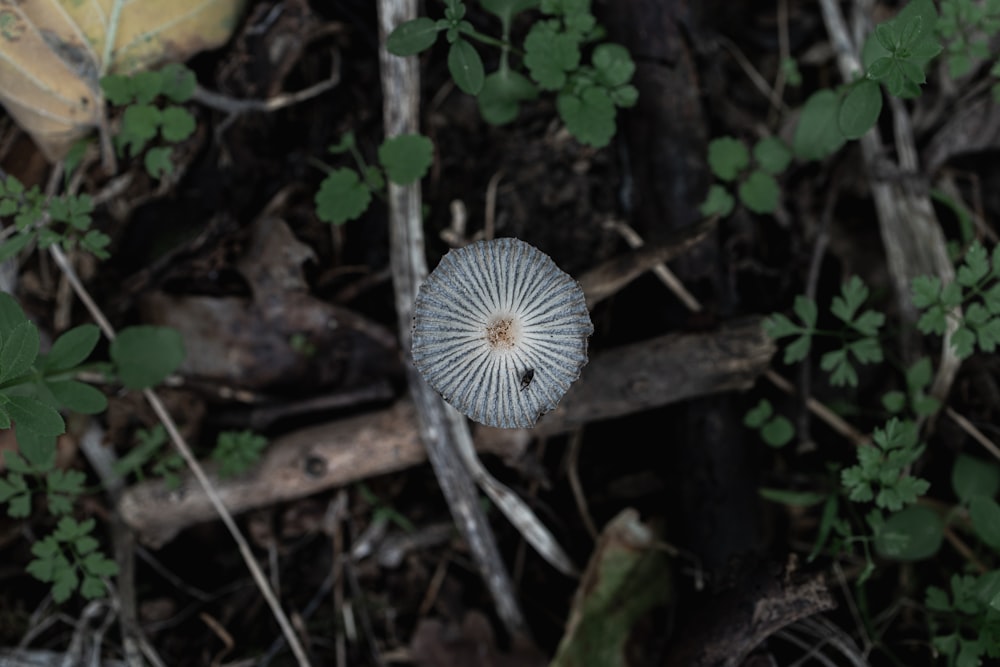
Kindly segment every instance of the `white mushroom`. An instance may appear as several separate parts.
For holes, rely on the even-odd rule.
[[[485,425],[505,428],[532,427],[541,415],[555,408],[587,361],[587,340],[593,330],[582,289],[573,278],[558,268],[552,259],[534,247],[518,239],[506,238],[477,242],[448,253],[421,286],[416,298],[411,357],[422,376],[446,401],[472,419]]]

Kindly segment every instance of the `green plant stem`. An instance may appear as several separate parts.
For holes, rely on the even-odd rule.
[[[512,51],[523,58],[524,53],[515,47],[510,43],[478,32],[474,30],[461,30],[462,34],[470,38],[485,44],[503,49]]]

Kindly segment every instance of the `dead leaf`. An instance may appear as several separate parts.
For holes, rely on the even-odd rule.
[[[137,3],[120,0],[23,0],[19,3],[0,3],[0,102],[52,162],[62,159],[73,142],[90,132],[99,122],[104,106],[99,84],[100,75],[110,73],[128,74],[169,61],[182,61],[201,50],[215,48],[227,40],[235,25],[245,0],[146,0]],[[114,49],[106,49],[109,37],[114,39]]]

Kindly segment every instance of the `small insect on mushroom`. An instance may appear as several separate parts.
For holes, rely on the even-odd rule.
[[[413,363],[426,381],[452,406],[479,423],[500,428],[524,428],[534,426],[539,416],[554,409],[586,364],[588,337],[594,332],[582,289],[573,278],[558,268],[551,258],[529,244],[511,237],[479,242],[449,252],[420,287],[415,301],[412,350]]]
[[[523,373],[521,377],[521,391],[526,390],[530,385],[534,377],[534,369],[529,369]]]

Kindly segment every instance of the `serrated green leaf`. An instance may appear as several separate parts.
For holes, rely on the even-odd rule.
[[[1000,346],[1000,317],[994,317],[976,327],[976,336],[979,347],[983,352],[992,353]]]
[[[172,106],[164,109],[161,115],[161,132],[164,139],[169,142],[176,143],[184,140],[191,136],[196,128],[196,122],[193,115],[188,111],[181,107]]]
[[[760,170],[755,170],[738,186],[738,195],[741,202],[752,212],[760,214],[772,213],[777,210],[780,197],[780,188],[774,177],[770,174]]]
[[[713,173],[723,181],[733,181],[739,173],[749,165],[750,154],[745,144],[734,137],[727,136],[714,139],[708,145],[708,163]]]
[[[596,87],[588,87],[579,95],[563,92],[557,96],[557,110],[568,131],[580,142],[597,148],[604,147],[609,143],[615,132],[616,109],[606,90]]]
[[[426,17],[422,17],[401,23],[386,39],[386,47],[389,52],[398,56],[411,56],[428,48],[434,43],[441,28],[432,20]]]
[[[809,351],[811,343],[811,335],[805,334],[795,340],[785,348],[785,352],[783,358],[784,364],[791,364],[805,359]]]
[[[619,107],[628,108],[635,106],[638,100],[638,89],[630,83],[622,86],[617,87],[610,91],[610,96],[614,104]]]
[[[906,371],[905,378],[908,389],[912,392],[928,386],[933,378],[933,367],[929,357],[921,357]]]
[[[825,353],[821,358],[820,365],[823,370],[830,373],[830,384],[835,387],[844,386],[856,387],[858,383],[858,377],[855,370],[849,361],[846,348]]]
[[[8,335],[4,337],[2,347],[0,347],[0,383],[20,376],[29,370],[37,357],[39,349],[39,337],[37,329],[32,323],[26,321],[16,326]]]
[[[883,359],[883,354],[878,340],[874,338],[864,338],[853,342],[848,345],[848,348],[860,364],[865,364],[880,363]]]
[[[952,336],[951,342],[957,356],[961,359],[965,359],[972,355],[976,339],[975,333],[969,328],[963,325],[958,328]]]
[[[110,345],[110,355],[115,364],[119,376],[124,386],[130,389],[145,389],[158,384],[177,369],[183,361],[185,354],[183,339],[177,330],[167,327],[142,325],[129,327],[121,331]]]
[[[793,154],[784,141],[777,137],[765,137],[757,142],[753,150],[754,158],[763,170],[774,175],[784,172],[791,160]]]
[[[935,611],[947,611],[951,610],[951,605],[947,593],[943,590],[935,586],[928,586],[925,592],[925,606],[929,609]],[[943,639],[940,637],[935,637],[935,643],[939,639]]]
[[[793,310],[800,319],[809,330],[815,329],[818,317],[818,308],[815,301],[803,295],[797,295],[793,304]]]
[[[183,103],[190,99],[193,95],[197,86],[197,82],[194,72],[180,63],[171,63],[164,66],[160,71],[162,78],[161,93],[175,103]]]
[[[83,580],[80,586],[80,594],[86,599],[98,599],[104,597],[106,590],[104,583],[100,578],[92,576],[84,576]]]
[[[123,75],[112,75],[103,76],[100,81],[101,88],[106,99],[112,104],[121,106],[127,104],[133,100],[133,97],[130,78]]]
[[[917,326],[918,330],[926,334],[932,334],[943,335],[947,328],[947,321],[945,312],[940,306],[933,306],[918,319]]]
[[[161,118],[161,110],[155,107],[147,104],[134,104],[126,107],[122,120],[122,125],[119,133],[114,139],[119,152],[127,156],[134,156],[139,154],[150,140],[156,136]]]
[[[378,149],[378,158],[389,179],[398,184],[405,185],[421,179],[427,172],[433,160],[434,147],[430,139],[422,135],[416,134],[407,134],[386,139]]]
[[[631,79],[635,70],[635,65],[627,49],[619,44],[605,43],[597,46],[594,50],[592,57],[592,64],[597,71],[602,83],[613,88],[628,83]]]
[[[0,262],[4,262],[20,253],[25,247],[35,239],[35,234],[31,233],[22,233],[9,237],[0,244]]]
[[[895,66],[895,59],[888,57],[882,57],[875,61],[868,69],[867,75],[870,80],[879,81],[889,76]]]
[[[538,0],[480,0],[481,6],[487,11],[492,13],[498,17],[504,25],[508,25],[514,15],[526,10],[538,7]]]
[[[371,192],[365,183],[361,182],[357,173],[350,169],[342,168],[333,171],[324,179],[315,197],[316,213],[320,220],[338,225],[359,218],[367,209],[371,200]]]
[[[787,317],[780,313],[774,313],[765,321],[764,326],[765,333],[773,339],[779,339],[785,337],[802,333],[805,329],[801,326],[793,322]]]
[[[160,179],[173,172],[172,148],[163,146],[165,147],[154,147],[148,150],[143,158],[144,167],[147,173],[154,179]]]
[[[926,308],[938,302],[938,298],[941,290],[941,283],[940,279],[934,276],[922,275],[914,278],[911,284],[912,296],[914,304],[917,308]]]
[[[60,569],[55,572],[52,589],[52,597],[54,602],[59,603],[67,601],[79,584],[78,576],[75,569],[70,566],[68,569]]]
[[[579,38],[571,35],[559,32],[552,21],[539,21],[534,24],[524,40],[524,62],[532,79],[544,90],[560,90],[566,82],[566,73],[578,69],[580,61]]]
[[[86,571],[92,575],[100,577],[109,577],[117,575],[119,570],[118,566],[115,562],[99,552],[89,553],[82,563]]]
[[[467,41],[460,39],[450,45],[447,61],[449,71],[456,84],[462,91],[472,95],[477,95],[481,91],[485,77],[483,62],[476,49]]]

